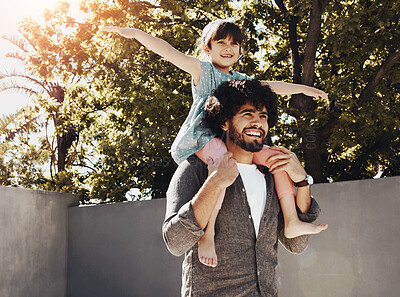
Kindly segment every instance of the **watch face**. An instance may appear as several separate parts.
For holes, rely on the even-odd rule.
[[[314,182],[313,177],[311,175],[307,175],[307,178],[306,179],[309,185],[312,185]]]

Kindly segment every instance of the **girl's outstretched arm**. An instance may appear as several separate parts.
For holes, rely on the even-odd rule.
[[[300,84],[295,84],[278,81],[262,81],[260,82],[264,85],[268,85],[272,90],[274,92],[280,95],[287,95],[298,94],[302,93],[308,96],[317,98],[320,97],[326,100],[328,99],[328,94],[321,90],[308,86]]]
[[[165,41],[159,38],[155,37],[140,30],[132,28],[123,28],[112,26],[106,26],[101,29],[101,31],[118,33],[120,35],[127,38],[134,38],[147,48],[161,56],[179,68],[188,73],[192,75],[195,85],[200,79],[201,69],[200,62],[198,59],[184,54],[173,47]]]

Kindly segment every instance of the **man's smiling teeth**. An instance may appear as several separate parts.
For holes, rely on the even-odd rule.
[[[260,132],[248,131],[250,132],[246,132],[245,134],[251,136],[255,136],[260,137],[261,135],[261,133]]]
[[[223,57],[229,57],[229,58],[233,56],[234,55],[220,55]]]

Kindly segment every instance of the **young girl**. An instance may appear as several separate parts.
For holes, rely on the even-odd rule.
[[[232,79],[239,80],[252,79],[248,76],[234,71],[230,69],[238,60],[241,54],[241,46],[244,40],[244,36],[237,24],[227,20],[218,20],[212,22],[205,27],[201,38],[202,49],[210,57],[210,62],[206,62],[179,52],[164,40],[157,38],[137,29],[108,26],[101,30],[108,32],[115,32],[126,38],[134,38],[149,49],[163,57],[181,69],[192,75],[193,105],[174,142],[171,149],[173,158],[178,164],[194,153],[206,164],[209,157],[214,161],[227,152],[225,145],[220,139],[214,137],[209,129],[204,125],[203,116],[204,104],[207,98],[222,82]],[[315,225],[300,221],[297,216],[293,184],[286,172],[281,172],[274,175],[276,188],[284,217],[285,229],[285,236],[291,238],[307,234],[316,234],[326,229],[326,225]],[[198,256],[201,263],[214,267],[218,264],[214,244],[214,229],[215,221],[222,204],[225,194],[225,190],[220,196],[206,228],[205,233],[198,243]],[[324,92],[308,86],[272,81],[265,82],[275,93],[285,95],[303,93],[309,96],[328,98]],[[280,153],[265,146],[263,150],[255,154],[254,163],[266,166],[269,156]]]

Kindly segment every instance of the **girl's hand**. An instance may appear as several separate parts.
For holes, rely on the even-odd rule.
[[[269,148],[281,152],[281,154],[276,154],[269,157],[266,161],[268,167],[271,173],[274,174],[285,170],[293,182],[300,182],[306,178],[307,174],[297,157],[296,154],[285,148],[281,146],[274,146]]]
[[[303,85],[302,88],[303,88],[302,93],[308,96],[317,98],[320,97],[326,100],[328,100],[328,94],[321,90],[309,86]]]
[[[101,29],[101,31],[102,31],[114,33],[118,33],[120,35],[127,38],[135,38],[135,33],[136,29],[130,28],[122,28],[114,26],[106,26]]]

